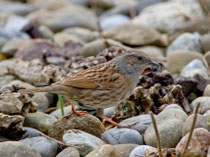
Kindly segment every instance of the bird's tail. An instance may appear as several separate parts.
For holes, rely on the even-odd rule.
[[[47,92],[54,93],[55,92],[53,87],[51,86],[46,86],[44,87],[40,87],[28,89],[20,89],[18,92],[27,94],[31,93],[42,92]]]

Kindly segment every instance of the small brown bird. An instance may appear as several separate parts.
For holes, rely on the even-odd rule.
[[[97,109],[97,115],[113,124],[118,126],[118,124],[109,119],[103,115],[103,109],[109,107],[117,105],[130,96],[139,81],[139,77],[144,70],[148,67],[152,65],[159,66],[159,64],[152,61],[143,55],[134,52],[130,52],[119,56],[108,62],[98,65],[66,78],[59,82],[53,83],[52,85],[44,87],[40,87],[32,89],[26,89],[19,91],[24,93],[45,92],[55,93],[66,97],[70,99],[78,102],[81,108],[90,109]],[[81,112],[75,111],[72,107],[74,113],[81,114]],[[72,101],[71,104],[73,106]]]

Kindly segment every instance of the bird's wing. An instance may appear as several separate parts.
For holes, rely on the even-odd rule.
[[[119,80],[124,78],[120,77],[120,74],[116,72],[111,72],[114,71],[110,68],[105,67],[107,66],[103,66],[99,67],[93,68],[90,70],[88,69],[80,73],[72,75],[71,77],[64,79],[61,83],[61,84],[78,88],[95,89],[108,89],[116,87],[116,85],[118,85],[120,84],[116,82],[123,82],[123,80]]]

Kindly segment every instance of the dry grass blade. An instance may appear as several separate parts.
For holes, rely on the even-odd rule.
[[[157,142],[158,149],[159,155],[159,157],[163,157],[162,152],[161,146],[160,139],[157,126],[156,123],[153,113],[150,111],[150,114],[152,121],[153,126],[155,131]]]
[[[186,144],[184,150],[183,155],[182,153],[181,157],[184,157],[187,150],[189,144],[192,137],[193,132],[195,127],[197,118],[198,110],[200,106],[200,103],[198,103],[198,105],[196,107],[195,114],[194,112],[194,117],[191,128],[189,136]]]

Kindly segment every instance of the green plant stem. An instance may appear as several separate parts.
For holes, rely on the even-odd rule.
[[[58,95],[58,98],[60,103],[61,113],[63,117],[64,115],[64,109],[62,96]]]

